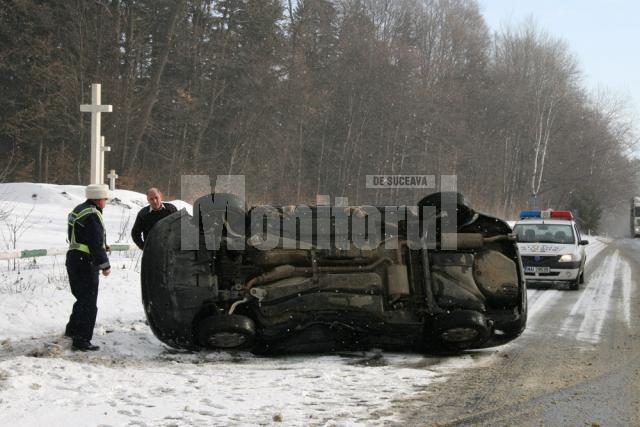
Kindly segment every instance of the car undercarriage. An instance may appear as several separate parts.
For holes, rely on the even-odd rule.
[[[244,202],[231,194],[212,194],[195,201],[193,217],[183,210],[158,222],[146,242],[142,262],[142,292],[144,308],[152,331],[163,343],[178,349],[241,349],[263,354],[302,352],[325,352],[379,348],[396,351],[457,351],[501,345],[519,336],[526,324],[526,289],[518,252],[510,227],[499,219],[474,212],[456,192],[453,203],[443,203],[443,192],[422,198],[416,209],[404,208],[391,211],[386,207],[341,207],[313,206],[306,209],[256,207],[246,210]],[[293,216],[295,226],[287,228],[284,223]]]

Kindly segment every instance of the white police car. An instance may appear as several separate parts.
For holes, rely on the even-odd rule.
[[[517,244],[521,258],[527,283],[537,282],[551,284],[564,283],[568,284],[570,290],[578,290],[580,284],[584,283],[584,272],[586,257],[584,246],[588,244],[588,240],[582,240],[579,230],[570,211],[540,210],[521,211],[520,216],[521,220],[515,223],[513,230],[517,237]]]

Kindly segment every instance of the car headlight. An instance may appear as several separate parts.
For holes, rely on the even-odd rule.
[[[559,258],[559,262],[570,262],[575,260],[577,258],[572,254],[564,254]]]

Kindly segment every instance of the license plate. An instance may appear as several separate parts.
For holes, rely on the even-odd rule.
[[[528,273],[546,273],[550,272],[550,268],[548,267],[528,266],[529,267],[525,267],[525,272]]]

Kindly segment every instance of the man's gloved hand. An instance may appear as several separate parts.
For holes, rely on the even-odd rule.
[[[109,268],[102,270],[102,272],[103,276],[108,277],[111,272],[111,268]]]
[[[110,247],[111,246],[107,245],[106,244],[105,249],[109,256],[110,255],[111,255],[112,252]]]

